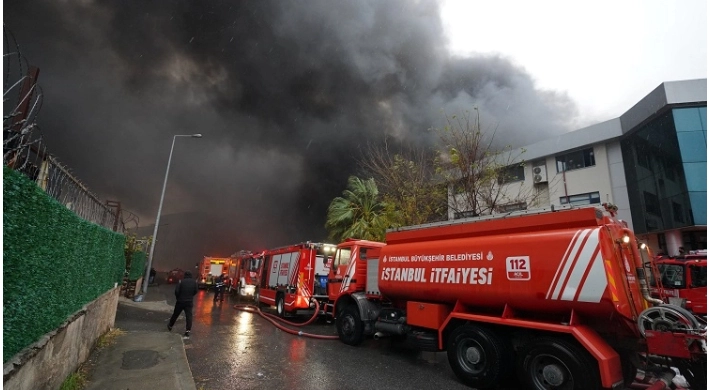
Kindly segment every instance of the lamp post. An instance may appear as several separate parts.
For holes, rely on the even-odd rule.
[[[148,262],[144,277],[142,290],[144,297],[147,293],[149,283],[150,271],[152,267],[153,256],[155,247],[160,219],[167,183],[175,141],[177,137],[184,137],[201,138],[203,134],[174,135],[166,170],[163,186],[158,209],[151,245],[149,253]]]

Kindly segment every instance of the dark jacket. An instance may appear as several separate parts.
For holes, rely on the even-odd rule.
[[[228,281],[228,279],[225,275],[221,275],[216,279],[215,284],[215,289],[218,290],[223,290]]]
[[[177,302],[192,302],[194,296],[198,293],[197,283],[195,279],[194,280],[190,274],[186,274],[184,278],[177,285],[175,289],[175,294]]]

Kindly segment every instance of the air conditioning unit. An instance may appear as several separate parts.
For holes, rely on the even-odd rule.
[[[533,180],[535,184],[544,183],[548,182],[546,166],[543,162],[543,164],[533,166]]]

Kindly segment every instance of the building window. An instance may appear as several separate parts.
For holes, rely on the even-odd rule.
[[[659,251],[658,255],[662,254],[666,254],[668,253],[667,248],[665,233],[661,233],[656,235],[658,243]]]
[[[506,213],[510,212],[526,210],[527,208],[527,203],[525,202],[516,202],[498,206],[497,208],[499,213]]]
[[[642,167],[647,169],[651,167],[652,166],[649,160],[649,155],[645,153],[638,153],[637,151],[636,156],[636,160],[638,165]]]
[[[522,181],[525,179],[524,170],[524,165],[520,164],[515,164],[503,168],[499,171],[498,178],[498,184],[503,184],[518,181]]]
[[[474,211],[470,210],[471,211],[455,212],[454,215],[454,219],[460,219],[465,218],[476,217],[477,215]]]
[[[592,166],[595,166],[594,152],[593,148],[588,148],[579,150],[562,155],[556,157],[557,172],[570,171],[570,170],[579,169]]]
[[[672,206],[674,218],[675,221],[681,223],[685,223],[685,220],[683,210],[683,206],[680,204],[676,202],[672,202]]]
[[[655,194],[645,191],[643,193],[645,208],[646,212],[657,216],[661,216],[660,204],[658,198]]]
[[[624,162],[624,170],[629,198],[629,209],[633,222],[635,234],[641,234],[678,229],[695,225],[704,226],[707,220],[707,164],[706,107],[685,107],[672,109],[654,118],[643,126],[629,133],[621,139],[621,150]]]
[[[590,193],[578,194],[565,197],[560,197],[560,204],[564,205],[570,204],[568,205],[574,206],[594,204],[600,204],[600,196],[599,192],[592,192]]]

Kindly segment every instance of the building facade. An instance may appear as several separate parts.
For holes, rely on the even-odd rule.
[[[657,253],[677,254],[681,245],[686,251],[707,248],[707,79],[664,82],[621,116],[610,120],[529,145],[524,147],[522,175],[515,175],[516,181],[506,183],[501,189],[509,195],[511,210],[501,208],[500,212],[523,208],[545,208],[562,206],[610,203],[618,207],[618,217],[626,221],[630,228]],[[523,202],[513,194],[531,193]]]

